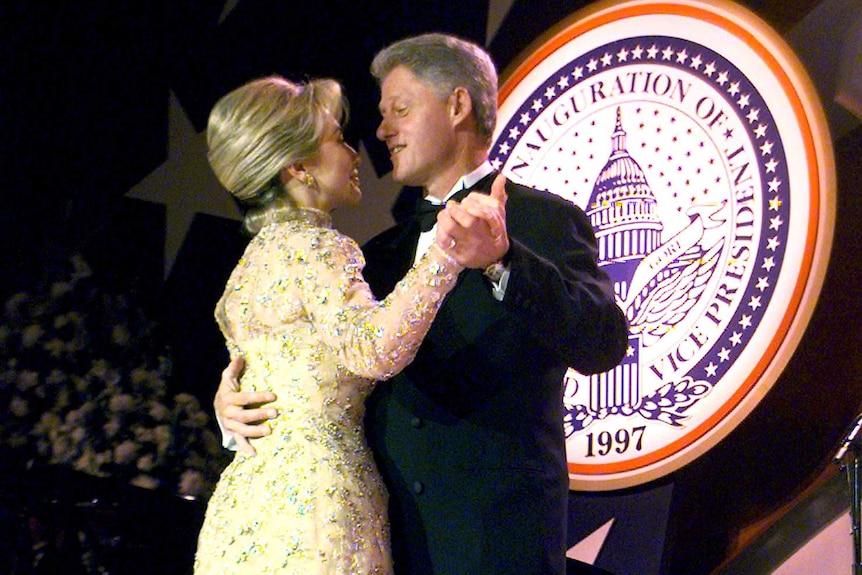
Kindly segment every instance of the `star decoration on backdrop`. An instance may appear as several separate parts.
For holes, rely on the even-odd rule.
[[[176,257],[185,240],[196,212],[232,219],[241,220],[240,210],[215,177],[206,160],[206,132],[197,132],[173,90],[170,95],[168,152],[166,161],[127,192],[127,197],[166,205],[167,228],[165,232],[164,279],[169,276]],[[218,22],[220,26],[230,15],[241,0],[225,0]]]
[[[567,557],[593,566],[609,536],[611,528],[615,522],[615,518],[611,518],[601,526],[585,537],[569,549],[566,554]]]
[[[196,213],[200,213],[239,220],[241,216],[237,206],[215,177],[206,159],[206,143],[205,132],[197,133],[173,91],[170,96],[169,119],[169,138],[167,161],[128,191],[126,197],[164,204],[167,211],[167,225],[165,241],[165,262],[164,277],[167,278]]]
[[[215,177],[206,159],[207,148],[205,131],[197,133],[175,95],[171,94],[169,117],[169,140],[167,161],[128,191],[127,197],[166,205],[167,217],[164,259],[165,263],[164,278],[169,276],[176,257],[185,240],[196,212],[239,221],[241,217],[240,210]],[[368,229],[367,222],[385,220],[390,226],[393,222],[389,210],[401,188],[388,174],[381,178],[377,177],[366,149],[360,144],[358,152],[361,156],[360,175],[366,198],[360,206],[338,210],[332,215],[336,227],[361,243],[383,229]],[[362,209],[361,217],[350,217]]]
[[[237,7],[241,0],[226,0],[221,12],[218,22],[221,25],[224,21],[236,7]]]

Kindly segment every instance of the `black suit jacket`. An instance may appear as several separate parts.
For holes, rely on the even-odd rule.
[[[392,380],[378,384],[368,403],[366,421],[368,439],[390,493],[390,518],[396,572],[400,574],[559,575],[565,572],[565,542],[568,484],[563,428],[562,380],[568,366],[587,374],[609,370],[622,358],[626,345],[627,322],[615,302],[610,281],[597,267],[595,238],[585,213],[571,203],[551,194],[508,183],[507,224],[511,246],[507,261],[511,270],[504,302],[496,301],[481,270],[465,270],[444,303],[414,362]],[[378,298],[384,297],[412,264],[417,236],[408,219],[373,239],[363,249],[367,262],[364,275]],[[489,191],[494,174],[478,183],[476,189]]]

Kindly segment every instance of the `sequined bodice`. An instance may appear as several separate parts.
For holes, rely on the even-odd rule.
[[[224,473],[210,501],[196,556],[196,573],[366,574],[391,572],[385,492],[361,428],[365,399],[375,381],[392,376],[411,361],[445,294],[450,290],[460,269],[437,248],[411,270],[388,298],[377,303],[360,274],[365,261],[355,242],[331,228],[327,214],[309,210],[292,219],[267,226],[254,237],[231,276],[214,313],[232,356],[242,355],[246,361],[242,390],[269,390],[276,393],[279,416],[271,422],[272,434],[254,441],[257,457],[237,456]]]

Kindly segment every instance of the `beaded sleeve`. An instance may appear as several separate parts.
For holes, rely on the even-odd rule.
[[[359,248],[353,240],[331,230],[321,235],[319,242],[309,248],[309,255],[315,259],[299,282],[306,310],[322,339],[335,350],[347,369],[358,375],[379,380],[393,376],[411,362],[447,293],[454,287],[462,267],[435,244],[405,276],[385,300],[377,301],[361,275],[364,259]]]

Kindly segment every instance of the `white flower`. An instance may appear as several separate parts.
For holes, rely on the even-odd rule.
[[[129,373],[131,382],[135,385],[139,385],[145,382],[149,379],[150,375],[147,369],[141,366],[138,366]]]
[[[104,461],[103,457],[99,454],[91,447],[87,446],[78,458],[73,464],[73,466],[76,470],[81,471],[95,475],[104,477],[108,474],[101,468]]]
[[[179,485],[178,489],[180,494],[195,497],[197,497],[203,494],[206,488],[206,483],[204,477],[199,471],[193,470],[187,470],[182,473],[179,481]]]
[[[26,417],[30,413],[28,402],[24,399],[16,395],[11,400],[9,406],[9,410],[15,417],[22,418]]]
[[[91,472],[95,471],[94,466],[94,451],[86,447],[82,454],[75,461],[73,465],[75,469],[80,471]]]
[[[69,463],[72,461],[76,454],[72,447],[71,443],[67,434],[59,432],[55,433],[52,433],[51,456],[51,463]]]
[[[62,421],[56,413],[48,411],[42,414],[38,422],[34,428],[34,433],[45,435],[52,429],[59,427],[62,423]]]
[[[149,414],[155,421],[159,422],[163,422],[169,419],[170,415],[170,410],[163,404],[154,400],[149,403]]]
[[[117,345],[122,346],[126,345],[130,340],[131,336],[125,326],[121,325],[115,325],[112,331],[111,338],[112,342]]]
[[[13,295],[6,301],[5,308],[5,313],[7,317],[18,319],[22,314],[22,309],[29,299],[29,295],[24,292],[20,292]]]
[[[56,299],[64,295],[72,290],[72,284],[68,282],[56,282],[51,286],[50,293],[52,298]]]
[[[122,465],[130,464],[137,456],[139,449],[138,444],[130,440],[126,440],[115,447],[113,453],[115,463]]]
[[[188,393],[180,393],[174,396],[174,400],[178,408],[184,409],[188,408],[193,409],[199,409],[199,403],[196,397]]]
[[[112,451],[103,451],[96,454],[95,458],[97,467],[101,469],[103,465],[111,462],[112,456]]]
[[[193,451],[189,451],[186,455],[184,459],[184,465],[190,468],[197,469],[202,469],[206,468],[207,463],[207,459],[201,453]]]
[[[130,481],[130,484],[139,487],[152,490],[157,488],[160,484],[159,480],[151,476],[142,474],[137,476]]]
[[[91,364],[90,373],[104,380],[109,368],[108,361],[102,358],[93,360]]]
[[[189,426],[195,428],[204,428],[208,426],[210,419],[208,415],[202,411],[198,411],[195,413],[190,415]]]
[[[87,377],[83,377],[76,375],[72,375],[71,379],[72,379],[75,391],[82,394],[86,393],[89,390],[91,382]]]
[[[19,372],[17,380],[17,389],[23,392],[31,389],[37,386],[39,382],[39,373],[35,371],[25,369]]]
[[[71,354],[79,352],[85,348],[86,343],[84,339],[79,336],[75,336],[71,341],[67,342],[66,347],[67,352]]]
[[[74,269],[72,275],[72,279],[76,281],[82,278],[89,277],[92,273],[91,269],[80,253],[75,253],[70,259]]]
[[[185,416],[184,426],[191,428],[205,428],[209,423],[209,416],[201,410],[198,399],[193,395],[186,393],[180,393],[175,396],[176,410]]]
[[[53,325],[54,329],[61,329],[70,323],[71,323],[72,319],[71,314],[60,314],[54,318]]]
[[[70,398],[71,392],[68,388],[64,387],[55,393],[54,409],[58,411],[62,411],[68,408],[70,404]],[[40,387],[37,391],[37,395],[41,398],[45,398],[46,394],[46,390],[44,387]]]
[[[120,388],[120,385],[122,378],[120,373],[115,369],[109,368],[98,374],[98,378],[104,383],[106,387],[117,392]]]
[[[122,428],[121,421],[117,418],[111,418],[102,427],[105,432],[105,434],[108,439],[112,439],[119,433]]]
[[[119,391],[122,378],[120,374],[116,369],[112,368],[107,360],[103,359],[97,359],[92,362],[88,375],[92,376],[96,379],[104,383],[106,387],[114,392]]]
[[[46,383],[54,385],[62,383],[68,379],[65,373],[59,369],[55,368],[49,374],[45,381]]]
[[[149,472],[155,468],[156,464],[153,454],[148,453],[137,459],[137,467],[140,471]]]
[[[65,315],[67,322],[72,323],[80,327],[84,326],[85,320],[85,315],[78,311],[68,311]]]
[[[134,389],[139,390],[140,393],[145,393],[148,397],[161,400],[166,394],[166,384],[164,374],[160,372],[149,370],[142,366],[140,366],[131,371],[130,376]]]
[[[22,347],[27,348],[33,347],[44,334],[45,333],[40,324],[32,324],[22,329],[21,338]]]
[[[201,434],[201,439],[207,453],[221,453],[222,446],[221,439],[217,437],[215,433],[208,429],[204,429]]]
[[[128,394],[119,394],[111,397],[108,404],[108,407],[111,412],[119,414],[129,412],[135,410],[135,398]]]
[[[171,428],[167,425],[159,425],[154,430],[154,437],[157,448],[157,452],[160,457],[164,455],[170,445],[172,437],[172,433]]]
[[[5,442],[8,447],[17,448],[25,446],[28,440],[27,435],[15,433],[8,437]]]
[[[74,427],[69,434],[73,446],[77,446],[83,443],[88,435],[88,430],[84,427]]]
[[[65,343],[58,338],[53,338],[45,343],[43,347],[53,358],[58,359],[62,356],[66,348]]]
[[[70,426],[70,427],[83,425],[88,416],[96,409],[96,405],[92,402],[88,402],[76,409],[70,411],[66,414],[65,421],[66,425]]]
[[[155,431],[140,424],[136,424],[131,427],[131,430],[136,440],[142,443],[151,443],[155,442]]]
[[[39,438],[36,442],[36,450],[38,454],[42,457],[48,457],[51,450],[51,442],[46,438]]]

